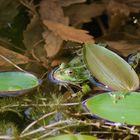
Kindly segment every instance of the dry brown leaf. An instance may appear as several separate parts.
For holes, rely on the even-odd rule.
[[[127,17],[128,17],[130,12],[129,9],[124,3],[120,3],[113,0],[111,0],[108,5],[107,9],[109,17],[109,30],[110,32],[114,32],[120,30],[120,27],[125,24]]]
[[[140,51],[140,44],[136,44],[124,41],[106,41],[110,48],[117,51],[118,53],[125,57],[126,57],[130,54]]]
[[[79,24],[91,21],[91,17],[92,18],[102,15],[102,14],[106,7],[106,4],[101,4],[103,3],[98,4],[92,3],[94,4],[88,4],[90,5],[84,4],[80,4],[72,5],[68,7],[64,8],[64,11],[65,15],[69,17],[70,19],[70,24],[73,26],[78,26]]]
[[[58,22],[62,23],[66,25],[68,25],[68,18],[64,17],[63,9],[62,8],[59,2],[60,1],[53,0],[49,1],[51,0],[42,0],[40,4],[40,8],[39,12],[40,10],[41,19],[44,20],[49,20]],[[45,43],[44,47],[46,51],[48,59],[49,58],[53,58],[58,54],[61,49],[61,48],[63,41],[59,36],[55,35],[52,31],[48,30],[48,28],[45,28],[45,30],[43,34],[42,34],[46,44]]]
[[[52,0],[42,0],[40,4],[40,8],[39,13],[40,11],[41,19],[43,20],[47,19],[48,20],[54,21],[65,24],[66,25],[68,25],[68,18],[64,17],[63,9],[62,8],[59,2],[60,1]]]
[[[108,5],[107,9],[109,18],[109,30],[113,32],[118,31],[120,30],[121,26],[125,24],[128,19],[128,17],[131,11],[132,12],[139,12],[140,10],[139,8],[135,8],[126,4],[126,3],[121,1],[119,2],[120,1],[111,0]]]
[[[0,28],[2,28],[4,26],[8,26],[8,25],[14,18],[18,13],[19,11],[18,6],[19,8],[19,4],[18,0],[5,0],[7,1],[3,0],[0,0]]]
[[[43,40],[42,35],[43,29],[41,24],[40,23],[39,17],[36,15],[34,15],[31,20],[30,24],[28,24],[27,28],[24,32],[23,34],[24,38],[23,43],[24,41],[24,44],[27,49],[28,50],[30,51],[36,44],[42,40]]]
[[[140,1],[138,0],[126,0],[128,1],[124,0],[124,2],[129,8],[131,13],[132,12],[136,13],[140,12]],[[119,2],[122,3],[122,1]]]
[[[36,15],[34,15],[31,20],[30,24],[28,25],[26,30],[24,32],[24,41],[23,39],[24,44],[27,49],[27,53],[31,55],[32,55],[33,58],[40,62],[42,62],[43,65],[47,67],[47,63],[48,61],[46,57],[47,57],[46,50],[45,52],[44,45],[42,35],[43,30],[42,27],[39,17]]]
[[[62,7],[66,7],[72,5],[73,4],[86,2],[86,0],[58,0],[60,4]]]
[[[46,45],[45,43],[44,48],[45,48],[47,53],[47,57],[51,58],[56,56],[59,52],[61,50],[61,46],[63,42],[63,41],[60,37],[55,35],[54,33],[50,31],[47,31],[43,33],[43,37],[45,41]]]
[[[24,57],[23,55],[13,51],[5,48],[1,46],[0,47],[0,55],[4,56],[6,58],[15,64],[23,64],[28,63],[29,60],[28,59],[25,55]],[[0,66],[11,66],[11,64],[9,63],[1,57],[0,58]]]
[[[62,39],[67,41],[67,40],[76,42],[81,43],[90,42],[94,42],[93,37],[94,36],[88,35],[88,31],[79,29],[76,29],[72,27],[66,26],[60,23],[53,22],[48,20],[44,20],[43,22],[45,26],[46,25],[51,31],[53,31],[54,34],[60,36]]]

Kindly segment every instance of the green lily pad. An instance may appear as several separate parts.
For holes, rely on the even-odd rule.
[[[123,94],[125,93],[117,92],[107,92],[109,93],[105,93],[94,96],[88,99],[84,102],[83,103],[84,107],[86,107],[88,111],[90,111],[94,115],[99,117],[100,118],[114,122],[127,124],[132,125],[140,125],[140,93],[138,92],[130,92]],[[113,99],[110,94],[112,93],[112,95],[120,96],[120,98],[117,97],[118,100],[115,102],[114,103]],[[124,97],[122,96],[120,95],[124,95]]]
[[[0,72],[0,96],[12,96],[21,94],[26,92],[38,86],[39,85],[39,81],[36,76],[30,73],[22,72]]]
[[[97,140],[97,138],[92,136],[86,135],[72,134],[65,134],[67,135],[62,135],[54,137],[48,138],[45,140]]]

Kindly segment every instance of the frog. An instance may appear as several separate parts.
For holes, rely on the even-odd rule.
[[[55,68],[55,69],[51,71],[49,75],[49,79],[53,82],[61,86],[63,86],[65,87],[73,93],[75,93],[74,92],[71,87],[72,86],[74,86],[78,88],[84,93],[86,93],[90,91],[91,89],[89,85],[88,86],[89,82],[103,89],[104,90],[108,91],[112,91],[113,90],[104,85],[98,82],[91,74],[88,70],[84,62],[83,58],[80,54],[72,59],[69,63],[64,63],[60,64],[60,66]]]
[[[90,88],[87,83],[91,77],[91,75],[89,71],[87,69],[83,61],[81,56],[77,56],[75,57],[68,63],[61,63],[59,67],[56,67],[54,70],[53,69],[49,75],[49,79],[51,79],[51,81],[55,83],[65,87],[71,91],[73,94],[74,92],[71,87],[72,86],[73,86],[79,89],[84,91],[85,88],[87,88],[87,90],[90,90]]]

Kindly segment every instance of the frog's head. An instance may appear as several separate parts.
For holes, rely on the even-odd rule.
[[[63,63],[59,66],[60,67],[56,69],[53,74],[54,78],[60,82],[64,82],[72,84],[76,84],[81,83],[89,79],[89,74],[85,67],[81,66],[72,66],[71,64],[67,64]]]

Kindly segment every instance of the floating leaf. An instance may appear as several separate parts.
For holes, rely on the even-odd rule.
[[[137,75],[133,68],[124,60],[119,56],[115,53],[109,50],[104,47],[94,44],[86,44],[84,47],[84,56],[85,62],[88,68],[91,73],[97,80],[110,88],[114,90],[125,91],[123,90],[133,91],[139,88],[139,80]]]
[[[94,115],[104,119],[107,120],[114,122],[127,124],[132,125],[140,125],[140,100],[139,102],[140,97],[140,93],[136,92],[132,92],[126,93],[126,95],[120,99],[115,103],[113,102],[113,98],[109,95],[111,94],[115,95],[116,93],[116,97],[119,94],[123,94],[120,92],[111,92],[113,93],[107,92],[109,93],[105,93],[94,96],[88,99],[84,102],[83,101],[84,107],[86,107]]]
[[[92,136],[86,135],[79,135],[69,134],[65,134],[67,135],[62,135],[54,137],[52,137],[45,140],[97,140],[97,138]]]
[[[27,92],[36,87],[39,85],[39,81],[36,76],[35,76],[32,74],[24,72],[0,72],[0,96],[12,96],[19,95],[23,93]]]
[[[94,42],[93,37],[89,35],[88,36],[88,31],[79,29],[76,29],[72,27],[68,26],[66,26],[60,23],[54,22],[48,20],[44,20],[44,24],[52,31],[53,31],[54,34],[60,36],[62,39],[67,41],[68,40],[81,43],[88,42]]]

